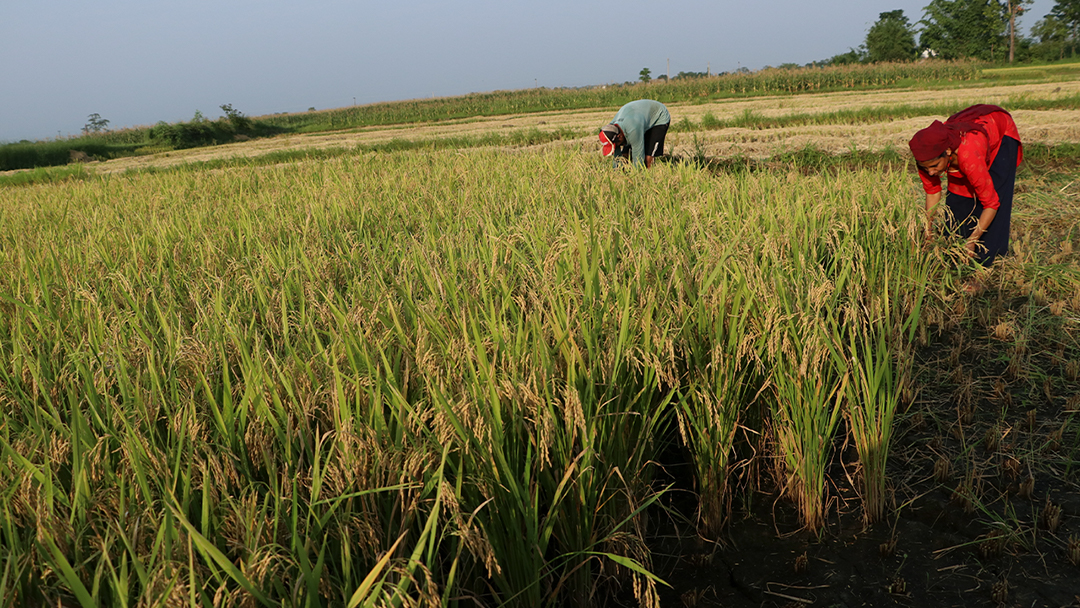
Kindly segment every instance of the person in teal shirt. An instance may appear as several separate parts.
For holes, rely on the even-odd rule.
[[[616,166],[620,157],[628,155],[635,166],[644,165],[650,169],[656,157],[663,155],[663,145],[671,119],[667,108],[658,101],[644,99],[627,103],[620,109],[611,123],[601,129],[599,137],[603,146],[602,151],[605,156],[615,155],[614,162]]]

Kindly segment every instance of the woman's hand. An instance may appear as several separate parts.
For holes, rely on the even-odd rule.
[[[981,238],[993,221],[997,212],[997,208],[983,208],[976,226],[965,244],[965,248],[970,258],[975,258],[980,247],[984,248],[981,243]]]
[[[969,258],[973,258],[977,257],[977,240],[968,239],[965,244],[965,250]]]

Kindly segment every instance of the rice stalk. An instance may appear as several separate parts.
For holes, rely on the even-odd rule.
[[[755,311],[753,296],[737,273],[732,265],[720,264],[706,282],[694,312],[693,334],[686,339],[691,342],[688,366],[692,374],[685,396],[678,402],[679,433],[689,449],[696,472],[699,530],[709,538],[717,538],[727,519],[729,507],[728,478],[736,431],[756,391],[754,381],[758,366],[755,340],[751,332],[751,321]],[[719,284],[711,286],[719,275]]]

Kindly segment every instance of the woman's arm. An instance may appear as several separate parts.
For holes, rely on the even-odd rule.
[[[969,256],[974,257],[977,255],[976,243],[980,241],[981,237],[989,227],[995,217],[997,212],[997,208],[984,207],[980,215],[978,222],[971,235],[966,242],[966,249]]]

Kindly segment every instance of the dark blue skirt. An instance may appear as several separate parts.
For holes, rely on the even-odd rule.
[[[983,265],[990,265],[998,255],[1008,255],[1010,224],[1019,146],[1019,142],[1011,137],[1005,136],[1002,140],[998,153],[988,170],[995,190],[999,197],[1000,205],[992,222],[980,239],[981,246],[976,248],[976,260]],[[982,204],[972,197],[965,197],[949,192],[946,199],[951,218],[948,228],[950,232],[966,240],[973,233],[983,209]]]

